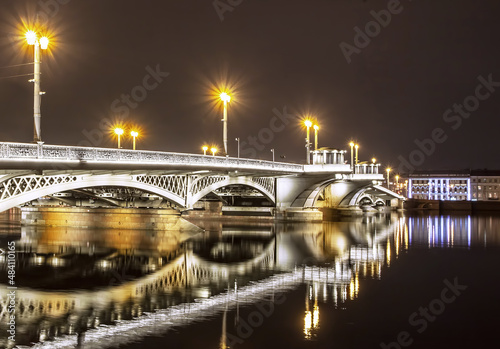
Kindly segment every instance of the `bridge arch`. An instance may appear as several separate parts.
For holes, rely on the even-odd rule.
[[[253,177],[250,178],[241,176],[235,177],[227,176],[207,177],[198,178],[195,182],[192,183],[190,193],[191,195],[188,201],[188,206],[191,207],[197,202],[210,193],[221,188],[231,185],[243,185],[257,190],[261,193],[274,204],[275,202],[275,191],[274,178],[270,177],[269,178]]]
[[[373,205],[379,202],[385,204],[385,200],[396,199],[402,199],[399,195],[379,185],[374,184],[370,181],[361,184],[359,181],[333,179],[329,179],[321,182],[314,183],[296,197],[291,206],[294,207],[315,207],[320,194],[326,187],[331,186],[331,192],[332,200],[331,204],[333,207],[342,206],[358,206],[363,199],[368,198]]]
[[[44,176],[31,175],[22,177],[10,178],[5,181],[0,182],[0,212],[42,197],[65,191],[95,187],[105,186],[128,187],[137,189],[152,193],[167,199],[182,207],[185,207],[185,198],[173,192],[151,184],[141,182],[137,180],[137,176],[123,175],[74,176],[70,175]]]

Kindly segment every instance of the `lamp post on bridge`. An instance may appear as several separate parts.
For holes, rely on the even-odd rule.
[[[32,30],[28,30],[26,34],[26,38],[28,45],[34,46],[34,78],[29,81],[34,83],[34,142],[41,142],[41,96],[46,92],[42,92],[40,84],[41,80],[41,67],[40,69],[41,61],[41,49],[44,50],[48,49],[49,40],[47,37],[43,36],[39,38],[39,34]]]
[[[211,150],[213,156],[215,156],[216,152],[217,154],[218,149],[216,147],[212,147]]]
[[[354,162],[353,149],[355,144],[352,142],[349,143],[350,147],[351,153],[350,151],[351,155],[351,170],[354,171]]]
[[[130,133],[133,138],[133,150],[136,150],[136,139],[138,136],[138,132],[136,131],[131,131],[131,133]]]
[[[391,168],[387,168],[386,170],[387,174],[387,188],[390,189],[390,173],[392,169]]]
[[[272,153],[272,161],[275,162],[275,149],[274,148],[270,150]]]
[[[231,97],[225,92],[220,93],[220,98],[223,102],[223,120],[222,118],[223,126],[223,140],[224,150],[226,154],[228,154],[227,139],[227,108],[229,101],[230,103]]]
[[[240,156],[240,138],[238,137],[234,139],[237,141],[238,146],[237,151],[237,156],[239,160]]]
[[[121,128],[116,128],[115,127],[114,132],[117,136],[118,137],[117,140],[117,144],[119,150],[121,147],[121,136],[124,132],[125,131]]]
[[[355,146],[355,164],[358,165],[358,152],[359,146],[357,143]]]
[[[208,145],[207,147],[206,145],[202,147],[203,153],[204,151],[204,156],[208,155],[206,154],[208,149]]]
[[[310,128],[312,125],[312,124],[311,120],[307,119],[304,123],[306,127],[306,163],[310,165]]]
[[[314,125],[313,127],[315,131],[315,150],[318,150],[318,135],[319,125]]]

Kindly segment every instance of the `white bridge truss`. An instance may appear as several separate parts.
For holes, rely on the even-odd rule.
[[[343,194],[348,196],[341,203],[355,205],[361,197],[354,193],[370,184],[383,180],[383,175],[376,173],[354,173],[347,163],[307,165],[250,159],[212,156],[193,154],[117,149],[81,147],[20,143],[0,143],[0,212],[45,196],[49,196],[61,192],[100,187],[128,187],[153,194],[168,200],[177,206],[188,209],[205,196],[224,187],[235,185],[249,187],[259,192],[278,207],[314,207],[317,199],[324,188],[334,182],[346,182],[351,189]],[[373,196],[375,203],[375,196],[383,191],[365,191],[364,194]],[[386,190],[382,193],[387,196],[401,198],[396,194]],[[354,195],[356,200],[350,200]]]
[[[198,201],[211,192],[223,187],[236,184],[248,186],[259,191],[272,202],[275,203],[275,178],[267,178],[240,176],[235,177],[227,175],[158,175],[116,175],[112,174],[102,175],[94,175],[90,174],[82,175],[32,175],[6,176],[0,179],[0,212],[39,198],[61,192],[92,187],[121,186],[135,188],[158,195],[171,201],[180,207],[191,208]]]

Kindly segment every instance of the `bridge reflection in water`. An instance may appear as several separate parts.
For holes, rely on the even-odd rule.
[[[304,338],[313,339],[320,322],[318,302],[331,303],[335,306],[345,306],[345,302],[358,296],[361,278],[381,278],[383,268],[414,240],[422,241],[435,237],[424,236],[414,223],[409,229],[406,218],[388,215],[361,218],[357,221],[314,224],[295,224],[260,226],[207,225],[205,232],[199,233],[87,230],[76,230],[68,228],[22,229],[20,238],[16,243],[17,255],[16,344],[26,345],[32,342],[40,342],[34,347],[73,347],[81,340],[95,348],[103,348],[137,340],[144,336],[164,333],[169,329],[205,319],[264,300],[270,301],[279,292],[286,292],[306,284],[304,323]],[[6,286],[0,285],[1,305],[0,346],[12,347],[5,335],[8,312]],[[470,244],[470,225],[465,222],[454,228],[451,243]],[[0,256],[0,268],[6,270],[5,259]],[[435,224],[430,217],[425,224]]]

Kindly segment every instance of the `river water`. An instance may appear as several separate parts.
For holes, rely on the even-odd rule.
[[[0,217],[0,248],[7,252],[10,246],[16,253],[0,255],[1,278],[0,283],[1,306],[0,347],[75,348],[267,348],[457,348],[486,347],[495,342],[500,322],[500,274],[500,215],[416,215],[386,214],[319,223],[258,224],[211,221],[194,222],[204,230],[158,232],[152,231],[21,227],[15,214],[2,213]],[[15,256],[15,264],[8,262]]]

